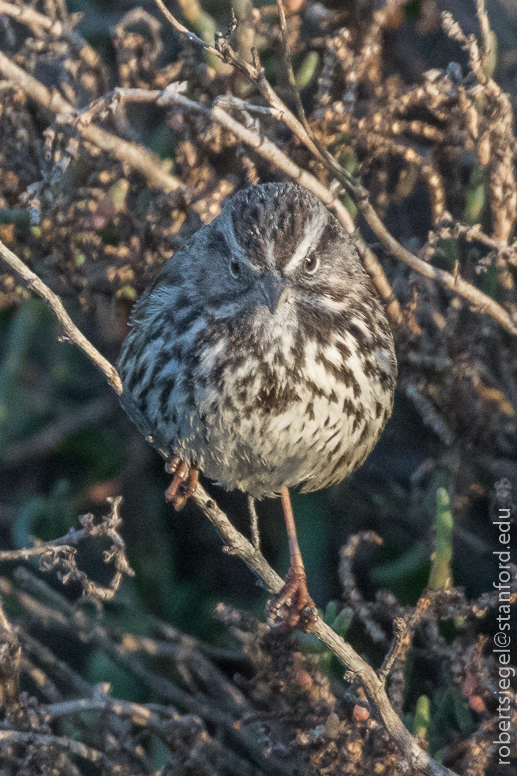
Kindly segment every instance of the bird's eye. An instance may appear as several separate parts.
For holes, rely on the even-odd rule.
[[[231,275],[235,278],[239,277],[241,272],[241,268],[240,264],[236,259],[232,259],[229,266]]]
[[[317,270],[319,266],[320,261],[318,257],[315,252],[310,252],[305,259],[304,268],[305,272],[309,274],[314,274]]]

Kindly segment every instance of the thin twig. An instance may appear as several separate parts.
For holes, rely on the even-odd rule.
[[[26,560],[31,557],[40,556],[40,566],[42,570],[49,571],[58,566],[64,583],[76,579],[82,586],[85,595],[107,601],[112,599],[120,586],[124,574],[134,577],[134,572],[126,558],[124,541],[118,530],[122,522],[119,510],[122,498],[108,498],[112,505],[112,511],[98,524],[94,524],[93,514],[81,516],[80,521],[83,526],[80,530],[72,529],[64,536],[57,539],[39,543],[34,547],[8,551],[0,551],[0,562]],[[115,573],[109,585],[103,586],[91,581],[86,574],[78,569],[75,559],[75,549],[70,545],[77,544],[81,539],[106,537],[112,540],[112,547],[104,553],[105,563],[113,561],[115,568]]]
[[[120,395],[124,389],[117,371],[111,363],[103,357],[75,325],[66,311],[60,298],[6,246],[0,240],[0,256],[17,274],[25,283],[28,288],[36,293],[50,305],[65,332],[67,340],[77,345],[99,369],[103,372],[112,388]],[[0,54],[0,58],[4,55]]]
[[[224,62],[224,57],[218,49],[203,40],[194,33],[190,31],[175,18],[167,8],[162,0],[155,0],[156,5],[160,8],[165,17],[169,22],[178,32],[187,37],[187,39],[201,47],[206,51]]]
[[[384,659],[382,666],[377,672],[377,674],[382,681],[386,680],[400,651],[407,628],[404,618],[399,617],[394,620],[394,635],[392,643],[389,650]]]
[[[318,158],[323,161],[321,152],[303,125],[278,96],[266,78],[264,70],[261,66],[258,57],[258,52],[254,48],[254,64],[249,63],[237,55],[224,36],[218,36],[215,47],[208,44],[181,24],[166,8],[162,0],[154,0],[162,11],[171,25],[179,32],[211,54],[218,57],[224,62],[233,66],[248,77],[251,82],[255,84],[270,106],[280,112],[286,125],[312,152]]]
[[[426,277],[437,280],[444,286],[465,299],[480,313],[488,314],[497,321],[506,330],[513,335],[517,334],[517,327],[511,317],[505,309],[493,299],[462,278],[458,273],[451,273],[435,267],[420,259],[405,248],[390,234],[367,199],[366,198],[357,202],[359,208],[373,231],[383,242],[391,253],[396,257]]]
[[[165,726],[159,717],[145,706],[130,701],[114,699],[105,693],[97,693],[96,697],[77,699],[49,704],[45,707],[51,720],[89,710],[96,710],[113,713],[118,716],[129,718],[133,724],[150,730],[166,744],[170,747]],[[164,711],[170,718],[172,710],[164,707]]]
[[[38,746],[46,747],[54,745],[91,762],[102,764],[111,773],[113,769],[112,764],[103,752],[96,750],[70,738],[63,737],[32,732],[24,732],[12,730],[0,730],[0,743],[4,742],[12,744],[22,743],[30,745],[31,747]]]
[[[283,44],[284,59],[291,91],[295,100],[298,117],[308,134],[312,137],[298,89],[293,69],[288,36],[287,24],[283,0],[277,0],[277,5]]]
[[[248,497],[248,506],[250,514],[250,522],[252,541],[253,546],[256,550],[260,550],[260,536],[258,518],[258,514],[256,508],[256,502],[254,498],[250,494]]]

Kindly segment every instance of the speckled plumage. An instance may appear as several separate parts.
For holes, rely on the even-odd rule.
[[[304,491],[316,490],[338,482],[360,465],[375,445],[392,410],[396,368],[392,336],[382,307],[347,233],[315,196],[296,184],[267,184],[250,188],[237,194],[210,225],[202,227],[174,256],[136,306],[118,366],[125,387],[152,428],[158,444],[186,462],[196,462],[203,473],[230,489],[237,488],[257,497],[277,494],[281,487],[301,486]]]

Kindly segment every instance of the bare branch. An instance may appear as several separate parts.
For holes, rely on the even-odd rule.
[[[517,334],[517,327],[508,312],[493,299],[462,278],[459,274],[448,272],[435,267],[421,260],[401,245],[388,231],[367,199],[357,202],[359,208],[370,226],[392,254],[405,263],[425,276],[438,281],[443,285],[468,301],[478,312],[490,315],[493,318],[511,334]]]
[[[431,776],[453,776],[453,772],[438,763],[422,750],[416,738],[412,736],[392,709],[384,687],[384,682],[360,656],[318,616],[311,630],[330,650],[347,669],[349,677],[360,683],[364,689],[369,701],[377,710],[387,730],[403,751],[410,761],[412,766]],[[226,551],[241,558],[261,579],[272,594],[278,594],[282,588],[284,583],[280,576],[272,569],[259,551],[241,534],[235,529],[226,516],[204,489],[198,486],[193,498],[221,535],[226,545]]]
[[[71,529],[65,536],[42,543],[38,543],[35,547],[9,551],[0,551],[0,562],[26,560],[30,557],[40,556],[40,568],[46,572],[58,566],[64,584],[75,579],[81,584],[85,595],[106,601],[112,599],[120,586],[123,575],[134,576],[134,572],[127,561],[124,541],[118,530],[122,522],[119,510],[122,498],[108,499],[112,504],[112,511],[98,524],[94,524],[94,517],[90,514],[81,517],[80,521],[83,526],[81,530]],[[106,563],[113,561],[116,570],[110,585],[105,587],[92,582],[85,573],[78,569],[75,560],[75,549],[70,545],[77,544],[81,539],[107,537],[113,542],[112,547],[103,554]]]
[[[0,257],[8,264],[25,283],[28,288],[36,293],[49,304],[63,328],[68,341],[77,345],[99,369],[103,372],[112,388],[120,395],[123,390],[122,382],[115,368],[104,358],[75,325],[66,311],[60,298],[31,270],[11,251],[0,240]],[[0,54],[0,58],[4,55]]]
[[[91,762],[103,764],[111,771],[111,765],[105,754],[70,738],[49,735],[33,732],[24,732],[12,730],[0,730],[0,742],[7,742],[13,744],[25,743],[34,746],[38,745],[43,746],[54,745]]]
[[[162,0],[155,0],[156,4],[160,9],[173,28],[177,30],[181,34],[187,37],[187,39],[199,46],[209,53],[225,62],[225,58],[219,50],[206,42],[194,33],[190,31],[175,18],[167,8]]]
[[[377,709],[386,728],[411,762],[413,766],[432,776],[452,776],[452,772],[440,765],[421,749],[416,739],[412,736],[392,709],[382,681],[375,672],[349,645],[318,617],[313,627],[313,632],[336,656],[354,677],[363,686],[369,700]],[[223,538],[228,553],[239,556],[259,577],[271,593],[276,594],[282,589],[283,580],[271,567],[258,549],[236,530],[227,517],[199,484],[193,498]],[[99,354],[76,328],[67,315],[60,300],[10,251],[0,244],[1,254],[16,271],[50,303],[59,320],[63,315],[73,336],[72,340],[99,366]],[[111,385],[118,394],[122,394],[122,383],[114,367],[101,357],[104,372],[108,377]],[[130,403],[123,401],[126,411],[133,417],[133,409]],[[117,657],[123,660],[123,653],[116,648]],[[158,450],[163,457],[168,458],[166,451]],[[146,435],[151,444],[153,437]],[[114,651],[110,644],[109,650]]]

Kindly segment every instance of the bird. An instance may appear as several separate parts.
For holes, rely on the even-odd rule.
[[[363,463],[376,444],[392,411],[397,369],[393,337],[383,306],[348,232],[315,194],[295,182],[276,182],[253,185],[226,199],[219,215],[189,238],[171,257],[134,308],[118,362],[125,395],[138,410],[133,419],[145,434],[151,428],[153,441],[169,458],[168,471],[174,476],[165,496],[178,510],[195,491],[199,471],[228,490],[240,490],[254,498],[281,497],[289,541],[290,565],[281,594],[268,604],[268,621],[289,628],[310,629],[316,610],[309,593],[289,493],[293,487],[308,493],[340,482]]]

